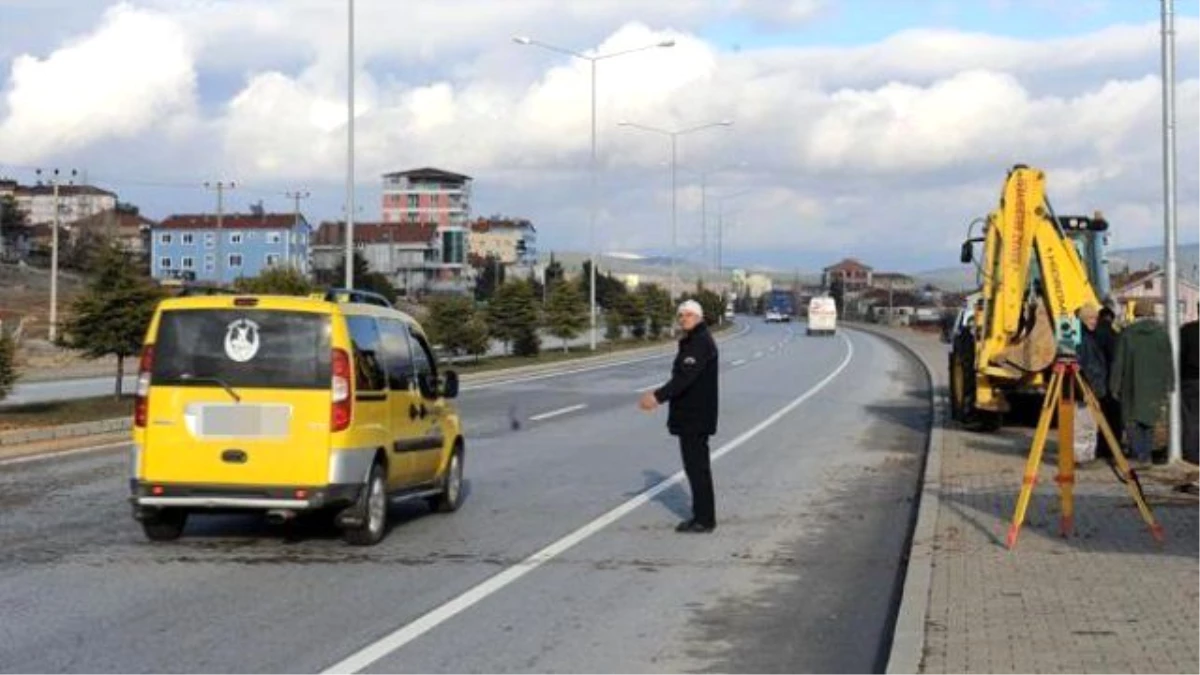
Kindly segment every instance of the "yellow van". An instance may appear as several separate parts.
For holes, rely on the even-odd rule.
[[[131,492],[135,517],[151,540],[172,540],[180,537],[192,513],[226,511],[262,511],[273,524],[289,521],[302,512],[321,510],[330,514],[350,545],[373,545],[382,539],[386,530],[389,502],[423,498],[438,512],[456,511],[463,496],[464,441],[458,414],[448,401],[458,395],[458,376],[452,371],[441,373],[420,324],[381,297],[359,291],[332,291],[310,297],[212,295],[162,300],[148,329],[140,362],[134,420]]]

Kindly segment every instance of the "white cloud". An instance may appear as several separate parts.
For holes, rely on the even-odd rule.
[[[164,118],[189,111],[196,77],[183,27],[169,16],[120,4],[107,11],[97,30],[56,50],[43,60],[26,54],[14,60],[5,99],[7,115],[0,124],[0,154],[14,161],[29,161],[76,149],[113,136],[129,138]]]
[[[736,125],[680,138],[680,161],[695,168],[747,161],[748,167],[711,179],[713,193],[752,189],[739,203],[737,236],[727,238],[726,250],[767,249],[919,255],[952,250],[968,220],[992,208],[1008,166],[1019,161],[1047,168],[1054,205],[1064,211],[1106,210],[1129,244],[1155,241],[1160,169],[1157,25],[1116,26],[1067,39],[1026,40],[941,29],[910,29],[868,46],[751,49],[730,54],[695,36],[702,25],[736,11],[753,20],[812,21],[823,3],[730,0],[714,5],[673,0],[651,6],[626,0],[566,4],[549,0],[487,2],[411,0],[401,13],[393,3],[360,2],[359,69],[356,75],[357,173],[368,196],[379,172],[419,165],[442,166],[476,175],[479,212],[509,211],[534,217],[549,245],[582,245],[586,240],[590,65],[585,61],[510,43],[511,34],[527,32],[568,48],[615,52],[674,38],[676,46],[603,61],[598,66],[598,127],[603,196],[600,244],[606,248],[664,247],[669,241],[668,140],[615,126],[620,118],[671,129],[731,117]],[[346,136],[344,13],[324,2],[261,0],[196,4],[161,0],[151,9],[112,9],[95,32],[40,59],[24,56],[13,65],[8,116],[0,122],[0,155],[36,159],[118,136],[162,147],[155,161],[171,164],[203,147],[205,166],[249,183],[327,185],[330,193],[318,218],[337,216]],[[1199,82],[1193,61],[1200,44],[1200,21],[1179,20],[1180,224],[1196,229]],[[237,72],[234,92],[200,124],[188,125],[197,71]],[[681,242],[698,247],[698,182],[693,174],[680,173]],[[69,106],[59,92],[85,79],[84,92],[104,72],[134,73]],[[13,151],[15,138],[38,138]]]

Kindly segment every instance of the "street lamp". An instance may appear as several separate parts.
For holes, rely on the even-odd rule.
[[[706,267],[714,261],[708,255],[707,216],[707,198],[708,176],[737,168],[745,168],[750,164],[746,161],[742,160],[733,163],[697,170],[682,166],[678,168],[698,174],[700,179],[702,246],[702,255],[705,260]],[[716,272],[720,272],[719,265]]]
[[[723,228],[724,202],[729,199],[742,196],[752,191],[752,189],[745,189],[736,192],[717,197],[718,209],[718,218],[716,238],[716,258],[717,274],[720,275],[723,268]]]
[[[590,65],[591,101],[591,122],[589,236],[590,338],[590,349],[595,352],[597,345],[596,269],[597,263],[595,230],[598,210],[597,161],[596,65],[599,61],[653,49],[674,47],[675,41],[671,38],[651,45],[600,54],[587,54],[553,45],[525,36],[514,36],[513,42],[525,46],[534,46],[588,61]]]
[[[1162,66],[1163,164],[1164,214],[1164,247],[1165,315],[1174,372],[1179,372],[1180,350],[1180,328],[1177,259],[1176,124],[1175,99],[1175,37],[1173,0],[1161,0]],[[1178,463],[1182,457],[1181,434],[1181,393],[1178,384],[1169,395],[1168,408],[1168,462]]]
[[[671,130],[635,123],[622,120],[618,125],[637,129],[666,136],[671,140],[671,176],[672,208],[672,235],[670,291],[672,299],[676,298],[677,275],[676,270],[676,257],[678,230],[677,223],[677,140],[679,136],[711,128],[732,126],[733,122],[728,120],[698,125],[681,129]]]

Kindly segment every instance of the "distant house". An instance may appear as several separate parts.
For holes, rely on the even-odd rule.
[[[840,280],[845,291],[854,292],[863,290],[872,286],[873,268],[853,258],[847,258],[835,264],[824,268],[822,276],[822,285],[826,288],[831,288],[835,280]]]
[[[878,289],[897,291],[914,291],[917,287],[916,280],[912,277],[901,273],[883,272],[876,272],[871,275],[870,287]]]
[[[89,185],[77,185],[61,183],[58,188],[57,201],[59,223],[69,223],[108,210],[117,208],[117,194]],[[0,195],[7,194],[13,197],[19,209],[26,214],[27,222],[31,225],[54,223],[56,199],[53,184],[41,183],[33,185],[21,185],[9,180],[0,185]]]
[[[218,229],[216,216],[211,214],[189,215],[171,215],[153,228],[151,240],[151,274],[156,280],[183,279],[228,284],[239,278],[252,278],[269,268],[277,266],[290,266],[307,275],[311,272],[310,250],[311,228],[304,217],[289,213],[225,214]]]
[[[492,256],[505,265],[531,264],[537,260],[537,230],[528,219],[508,219],[496,217],[475,219],[470,225],[469,253],[471,257],[482,259]]]
[[[395,288],[403,295],[418,294],[429,290],[440,267],[438,226],[433,223],[399,222],[363,222],[354,224],[354,237],[355,249],[365,260],[369,269],[386,275]],[[327,278],[344,264],[346,225],[344,221],[329,221],[321,224],[314,239],[313,252],[314,267],[320,276]],[[341,280],[329,278],[332,283],[339,284]]]
[[[1119,281],[1120,285],[1113,295],[1122,306],[1129,302],[1144,299],[1151,299],[1155,301],[1155,314],[1161,319],[1165,319],[1165,274],[1163,270],[1155,268],[1123,276]],[[1179,312],[1182,322],[1198,319],[1197,304],[1200,300],[1200,286],[1180,275],[1178,280]]]
[[[130,210],[110,209],[60,226],[60,244],[70,245],[76,243],[80,237],[89,234],[115,241],[124,251],[139,256],[148,255],[150,251],[149,244],[150,234],[157,223]],[[33,225],[31,238],[34,244],[40,247],[49,247],[52,241],[52,224],[44,224]]]

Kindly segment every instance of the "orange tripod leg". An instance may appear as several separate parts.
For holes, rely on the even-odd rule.
[[[1074,424],[1076,408],[1075,378],[1068,376],[1060,382],[1062,393],[1059,399],[1058,412],[1058,474],[1056,478],[1059,487],[1061,508],[1060,523],[1060,534],[1064,537],[1070,536],[1074,529],[1074,505],[1073,500],[1075,479]],[[1065,367],[1070,374],[1078,372],[1072,364]]]
[[[1062,371],[1056,368],[1052,375],[1043,404],[1037,428],[1027,461],[1021,490],[1019,494],[1013,518],[1006,539],[1006,545],[1010,550],[1014,548],[1022,525],[1026,516],[1034,485],[1036,481],[1054,409],[1061,395]]]

